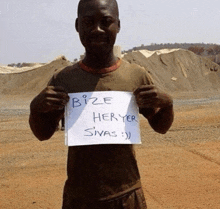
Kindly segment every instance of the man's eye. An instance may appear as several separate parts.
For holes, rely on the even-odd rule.
[[[111,25],[113,21],[111,18],[106,18],[102,20],[102,25],[107,26]]]
[[[83,20],[84,24],[88,25],[92,25],[93,23],[92,19],[85,19]]]

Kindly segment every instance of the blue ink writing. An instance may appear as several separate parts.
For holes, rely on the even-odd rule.
[[[105,121],[111,121],[115,120],[113,121],[118,121],[118,119],[116,118],[114,113],[103,113],[105,114],[97,113],[93,112],[93,121],[95,122],[100,121],[98,122]]]
[[[101,130],[102,131],[95,130],[95,127],[91,128],[90,128],[83,130],[86,132],[84,136],[91,136],[89,137],[94,136],[98,136],[102,137],[103,135],[103,137],[107,136],[112,137],[117,137],[117,135],[115,131]]]
[[[84,99],[76,98],[77,97],[72,98],[72,107],[74,108],[79,107],[83,105],[88,105],[86,104],[91,103],[93,105],[102,105],[106,104],[110,105],[112,101],[113,98],[111,97],[107,97],[99,98],[95,97],[87,98],[87,95],[83,95],[82,98]]]
[[[120,114],[110,113],[106,113],[100,114],[102,113],[97,113],[93,112],[93,120],[94,122],[111,121],[119,121],[119,122],[121,121],[125,123],[126,122],[130,122],[128,123],[135,122],[139,122],[136,119],[135,115],[129,115],[121,116]]]

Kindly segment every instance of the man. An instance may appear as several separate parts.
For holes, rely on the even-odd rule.
[[[171,97],[158,89],[152,82],[144,69],[134,64],[130,64],[114,56],[113,49],[117,34],[120,29],[120,22],[117,2],[114,0],[80,0],[78,7],[78,15],[75,26],[81,41],[86,51],[85,58],[80,62],[64,69],[54,75],[49,84],[31,103],[30,124],[32,131],[39,140],[45,140],[50,138],[54,133],[58,124],[64,113],[64,107],[69,100],[68,93],[99,91],[129,91],[134,93],[141,114],[145,116],[154,130],[160,133],[166,133],[173,121],[173,102]],[[147,208],[141,186],[140,177],[132,145],[94,145],[92,146],[79,146],[69,147],[67,171],[68,177],[64,188],[63,205],[63,209],[120,209],[118,208],[142,209]]]

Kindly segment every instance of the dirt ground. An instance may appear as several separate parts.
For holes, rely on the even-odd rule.
[[[167,134],[163,135],[155,133],[149,126],[146,120],[141,117],[142,145],[136,145],[136,153],[143,184],[144,191],[149,209],[220,209],[220,107],[219,109],[220,102],[214,101],[210,103],[190,104],[178,102],[175,105],[175,120],[172,127]],[[61,209],[63,188],[66,177],[66,166],[67,148],[64,144],[64,132],[59,131],[48,141],[41,142],[36,139],[31,132],[28,123],[28,104],[23,101],[17,102],[14,100],[13,106],[9,101],[0,107],[0,160],[1,164],[0,171],[0,209]]]

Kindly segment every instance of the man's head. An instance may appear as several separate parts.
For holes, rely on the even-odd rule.
[[[76,29],[79,33],[80,39],[87,52],[89,51],[95,53],[99,52],[103,52],[107,53],[112,50],[116,39],[117,34],[120,29],[120,24],[118,8],[117,2],[114,0],[80,0],[78,7],[78,17],[76,20]]]

